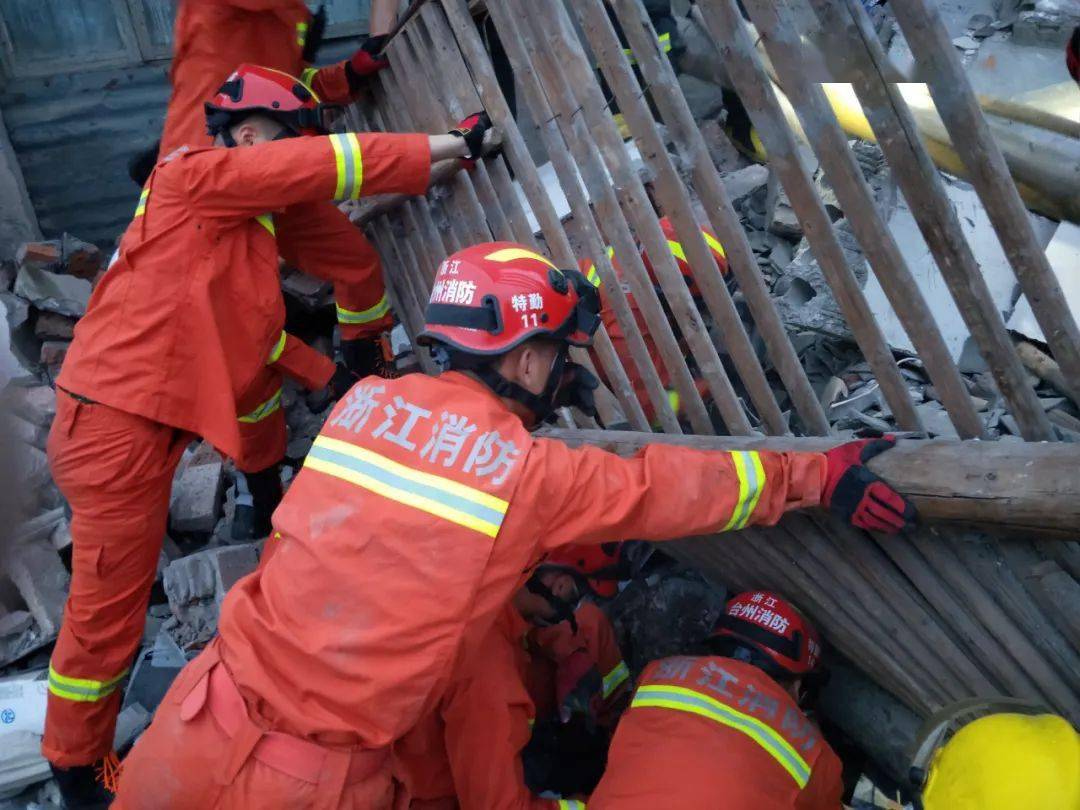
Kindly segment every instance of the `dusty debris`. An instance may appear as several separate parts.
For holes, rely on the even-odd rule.
[[[170,527],[177,533],[208,533],[212,532],[220,514],[223,494],[223,464],[219,456],[203,461],[190,455],[180,466],[174,479],[170,503]]]
[[[14,292],[31,303],[38,309],[74,317],[81,317],[85,312],[91,292],[91,285],[87,280],[26,266],[20,268],[15,284]]]

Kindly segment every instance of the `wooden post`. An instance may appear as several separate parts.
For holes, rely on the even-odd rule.
[[[666,214],[670,217],[687,258],[694,270],[694,278],[713,317],[722,330],[724,342],[760,416],[770,433],[781,435],[789,431],[732,299],[694,215],[689,195],[668,154],[606,13],[599,0],[574,5],[606,76],[619,101],[620,108],[642,146],[642,158],[657,174],[654,187]],[[583,72],[591,80],[592,71],[584,60],[570,57],[562,60],[577,87],[582,87]],[[591,81],[586,86],[595,88],[594,92],[578,91],[582,106],[587,110],[598,102],[599,88]],[[566,28],[555,35],[563,45],[562,53],[572,50],[565,47]],[[596,110],[596,115],[607,117],[607,110]],[[666,255],[672,253],[665,240],[663,248]],[[680,279],[679,286],[686,287]]]
[[[932,251],[961,316],[978,345],[1026,440],[1054,440],[1056,435],[1023,371],[1001,316],[947,196],[942,180],[919,136],[915,119],[895,86],[884,78],[889,62],[867,16],[859,3],[838,4],[827,0],[812,0],[828,44],[850,61],[850,75],[866,115],[923,236]]]
[[[948,131],[955,149],[970,173],[971,181],[983,205],[1051,349],[1072,387],[1072,398],[1076,402],[1080,385],[1080,332],[1052,269],[1035,236],[1027,211],[1011,178],[1002,153],[992,136],[935,4],[920,0],[906,0],[891,7],[916,60],[920,76],[927,82],[937,110]]]
[[[504,151],[542,229],[555,262],[566,268],[576,266],[576,260],[561,223],[538,175],[520,132],[501,92],[486,52],[463,0],[442,0],[442,4],[466,60],[486,110],[503,133]],[[648,422],[625,371],[605,331],[602,327],[597,333],[594,343],[598,356],[631,425],[640,430],[649,430]],[[656,372],[648,358],[648,351],[636,330],[627,332],[631,356],[641,373],[654,404],[664,429],[670,432],[681,432],[677,419],[671,410]],[[613,307],[621,326],[625,329],[634,321],[623,295],[613,297]],[[603,246],[597,235],[596,241]]]
[[[712,226],[724,246],[728,261],[768,350],[769,356],[789,393],[808,433],[825,436],[830,430],[826,414],[812,388],[773,303],[745,234],[670,64],[657,46],[656,35],[648,18],[636,0],[616,0],[613,4],[646,83],[651,87],[653,100],[674,137],[686,162],[692,166],[692,182],[703,203]]]
[[[533,64],[539,66],[545,89],[555,107],[565,138],[583,151],[578,163],[597,211],[603,221],[627,281],[640,285],[633,293],[639,307],[651,309],[655,300],[665,332],[672,332],[633,235],[644,245],[668,305],[730,434],[747,435],[753,431],[678,267],[645,189],[626,156],[626,150],[616,126],[605,108],[602,94],[561,3],[551,3],[551,16],[541,18],[527,1],[517,4],[522,17],[531,23],[531,33],[524,38]],[[691,395],[686,407],[696,433],[715,433],[683,356],[678,352],[678,369],[666,363],[681,397]],[[654,324],[649,323],[649,334],[661,345]],[[760,380],[770,400],[773,395],[763,375]],[[620,249],[620,244],[633,245],[628,258]],[[782,427],[783,421],[773,400],[772,406]],[[626,225],[633,224],[634,235]]]
[[[587,198],[581,188],[577,166],[571,158],[569,145],[562,138],[550,107],[530,62],[513,17],[505,6],[495,4],[490,11],[527,102],[530,106],[567,199],[587,241],[586,246],[606,288],[608,298],[618,321],[626,336],[630,352],[642,376],[651,402],[664,429],[671,434],[682,432],[641,336],[619,280],[607,256],[604,241],[595,223]],[[654,336],[668,370],[683,368],[686,382],[701,403],[680,352],[651,286],[637,278],[638,287],[648,286],[655,308],[647,309],[650,302],[643,292],[638,300],[649,325],[658,318],[667,332]],[[624,221],[617,252],[641,263]],[[695,428],[701,426],[703,432],[709,427],[702,403]],[[636,299],[639,291],[635,286],[634,293]],[[646,277],[642,266],[641,275]]]
[[[869,467],[916,504],[921,521],[992,525],[999,529],[1012,528],[1058,535],[1065,539],[1074,539],[1080,531],[1080,476],[1076,475],[1077,453],[1074,446],[1063,443],[1020,443],[901,439],[895,447],[871,460]],[[753,449],[783,452],[823,452],[839,443],[836,439],[812,437],[727,437],[673,436],[616,431],[584,431],[570,435],[554,431],[547,434],[576,446],[590,444],[629,456],[651,443],[674,444],[702,450],[727,451]]]
[[[834,295],[901,428],[920,431],[924,429],[904,380],[897,368],[890,348],[868,305],[855,277],[846,264],[843,253],[832,229],[832,223],[798,155],[794,138],[746,31],[740,14],[733,0],[700,0],[697,6],[710,33],[720,49],[727,71],[750,115],[768,154],[770,164],[776,171],[804,228],[806,236]]]
[[[890,231],[885,227],[877,213],[874,198],[847,143],[847,137],[835,119],[821,85],[808,77],[804,65],[807,60],[800,38],[789,21],[779,16],[776,5],[766,0],[745,0],[784,90],[795,109],[809,142],[819,159],[831,186],[883,290],[905,329],[935,386],[953,424],[962,438],[986,437],[986,431],[940,331]]]

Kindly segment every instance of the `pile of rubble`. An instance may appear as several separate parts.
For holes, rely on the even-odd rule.
[[[100,249],[65,234],[62,239],[23,245],[12,264],[0,265],[0,296],[4,317],[0,319],[0,512],[6,519],[0,529],[0,736],[0,809],[15,794],[11,807],[54,806],[59,802],[49,776],[48,766],[39,753],[46,698],[46,676],[51,645],[58,633],[70,580],[72,545],[69,508],[50,475],[45,449],[49,430],[56,413],[56,381],[75,328],[106,265]],[[223,597],[234,582],[257,567],[261,543],[236,543],[230,538],[234,504],[231,464],[206,443],[196,441],[186,450],[175,475],[168,524],[141,647],[127,685],[116,741],[120,751],[145,727],[176,673],[214,634]],[[291,321],[315,337],[314,344],[329,354],[334,320],[331,287],[299,273],[286,271],[283,286]],[[329,412],[327,399],[307,395],[287,380],[282,400],[290,435],[283,475],[287,485]]]

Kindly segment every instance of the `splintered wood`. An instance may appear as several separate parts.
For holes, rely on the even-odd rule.
[[[560,267],[594,264],[619,341],[601,328],[592,351],[574,357],[603,375],[599,423],[636,432],[601,431],[579,414],[557,438],[629,452],[657,439],[707,449],[820,450],[835,443],[820,380],[813,386],[763,275],[748,234],[641,0],[502,0],[485,4],[435,0],[424,4],[386,48],[392,68],[379,74],[372,103],[351,108],[349,125],[363,129],[440,132],[475,110],[486,109],[503,137],[502,154],[481,160],[471,173],[439,165],[427,196],[374,201],[353,214],[379,247],[395,311],[412,339],[420,330],[437,266],[450,252],[480,241],[513,240],[546,254]],[[910,440],[874,461],[875,468],[918,504],[925,519],[992,529],[996,537],[939,525],[891,539],[873,537],[818,513],[788,516],[780,526],[679,542],[677,553],[729,587],[770,587],[787,593],[819,624],[831,644],[922,715],[971,695],[1008,694],[1031,698],[1080,721],[1077,610],[1060,608],[1059,596],[1080,594],[1080,500],[1072,445],[1012,443]],[[1057,441],[1055,425],[1077,421],[1061,410],[1051,420],[1025,369],[1035,347],[1019,357],[904,98],[885,78],[893,75],[860,0],[805,0],[799,12],[817,17],[817,34],[808,35],[788,4],[746,0],[747,21],[735,0],[697,0],[696,23],[715,45],[716,81],[740,98],[765,153],[775,193],[782,188],[853,340],[877,383],[883,409],[901,430],[924,432],[928,419],[846,256],[806,156],[813,153],[881,289],[907,334],[944,413],[960,439],[986,438],[986,403],[972,397],[929,306],[885,221],[819,82],[831,81],[817,47],[840,57],[884,155],[951,296],[1019,433],[1029,442]],[[929,0],[908,0],[893,9],[926,75],[929,89],[1053,353],[1038,373],[1077,402],[1080,335],[936,11]],[[723,277],[702,227],[717,235],[733,279]],[[692,295],[675,259],[691,266],[698,295]],[[424,371],[436,372],[426,349],[416,349]],[[665,216],[678,241],[660,228]]]

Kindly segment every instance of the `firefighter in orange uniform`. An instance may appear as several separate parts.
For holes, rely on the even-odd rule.
[[[789,509],[827,504],[859,526],[870,516],[895,532],[915,516],[901,496],[859,463],[863,442],[846,443],[830,453],[706,452],[655,444],[633,459],[532,437],[528,431],[566,403],[588,408],[594,382],[566,358],[570,345],[588,345],[599,322],[596,290],[575,270],[561,270],[523,245],[483,243],[452,254],[438,267],[422,336],[448,370],[436,378],[416,373],[396,379],[366,378],[338,402],[273,519],[278,549],[260,569],[236,583],[223,603],[218,636],[179,676],[124,766],[117,807],[261,806],[386,807],[392,796],[390,747],[440,703],[457,662],[469,660],[529,569],[547,552],[567,544],[600,544],[633,535],[654,540],[776,522]]]
[[[589,713],[591,720],[619,699],[626,677],[604,699],[601,672],[618,672],[623,658],[604,612],[591,603],[574,608],[590,587],[583,570],[573,564],[543,562],[499,614],[474,656],[460,661],[436,711],[425,717],[394,746],[394,775],[401,783],[410,810],[450,810],[454,808],[544,808],[552,810],[582,807],[576,800],[540,798],[527,787],[522,755],[538,722],[543,719],[535,690],[550,698],[547,709],[554,714],[558,698],[567,721],[571,712]],[[533,664],[539,656],[553,665],[536,670]],[[551,634],[540,637],[533,634],[545,631]]]
[[[165,157],[180,147],[195,148],[211,145],[203,105],[239,62],[257,64],[300,76],[319,99],[345,105],[359,94],[361,81],[389,64],[376,54],[385,41],[385,21],[394,17],[393,0],[373,0],[372,33],[349,60],[322,68],[310,67],[327,21],[324,8],[313,16],[301,0],[183,0],[178,8],[174,30],[174,53],[170,71],[172,89],[161,142],[150,151]],[[274,216],[279,249],[289,261],[314,275],[334,281],[345,366],[360,375],[376,371],[381,363],[376,336],[391,323],[377,252],[329,199],[315,203],[289,207]],[[238,411],[245,451],[235,458],[236,511],[231,529],[234,540],[250,540],[265,536],[281,493],[280,466],[286,443],[285,419],[279,408],[282,364],[272,363],[244,398]],[[320,390],[336,379],[331,395],[339,395],[352,382],[339,371],[337,378],[324,356],[301,341],[290,338],[288,365],[283,371],[310,390]],[[148,176],[156,158],[139,162]]]
[[[290,205],[383,192],[423,193],[433,160],[472,156],[480,146],[484,125],[442,136],[370,134],[318,135],[322,109],[294,78],[254,66],[240,66],[209,110],[219,141],[237,145],[187,151],[159,164],[149,179],[115,259],[94,292],[58,380],[58,411],[47,445],[53,476],[73,509],[72,581],[63,623],[50,665],[48,710],[43,745],[69,807],[94,807],[109,798],[95,779],[94,763],[109,756],[123,679],[143,631],[144,616],[165,529],[173,473],[186,444],[199,435],[233,458],[243,451],[237,408],[278,344],[284,322],[274,237],[274,213]]]
[[[594,263],[587,259],[579,262],[579,267],[589,280],[601,290],[602,309],[601,317],[647,419],[653,424],[656,420],[655,409],[648,395],[643,378],[630,353],[625,334],[617,320]],[[679,415],[681,410],[678,393],[671,387],[670,374],[667,370],[637,303],[624,280],[623,288],[627,295],[629,306],[648,349],[649,356],[667,390],[672,409]],[[695,301],[700,301],[701,294],[682,246],[669,219],[665,216],[659,222],[676,263]],[[710,248],[720,272],[730,285],[734,284],[722,246],[710,229],[702,228],[702,232]],[[646,253],[643,249],[640,256],[663,304],[665,300],[654,270]],[[614,258],[614,250],[608,246],[607,254],[621,281],[623,271]],[[695,377],[696,386],[703,396],[707,396],[707,387],[702,379]]]
[[[300,77],[318,100],[332,104],[348,104],[359,94],[361,78],[372,75],[389,63],[377,55],[386,38],[382,33],[367,38],[349,60],[322,68],[308,67],[313,48],[305,48],[309,37],[319,38],[313,28],[319,28],[303,0],[183,0],[178,10],[174,30],[174,53],[170,73],[173,90],[168,107],[159,155],[164,158],[180,147],[197,148],[210,145],[202,106],[240,62],[261,65]],[[279,250],[288,263],[334,283],[343,356],[348,367],[358,374],[371,373],[381,365],[381,348],[375,338],[392,323],[376,250],[330,199],[286,207],[274,216]],[[375,0],[372,19],[386,16],[378,7],[391,5],[388,0]]]
[[[629,711],[622,717],[612,742],[606,773],[588,803],[589,810],[635,810],[660,807],[711,808],[718,810],[840,810],[843,786],[841,762],[799,705],[819,667],[820,640],[816,630],[793,606],[773,593],[757,591],[740,594],[729,601],[710,641],[715,654],[701,657],[674,657],[652,662],[643,672]]]
[[[459,663],[440,705],[394,745],[395,775],[408,798],[409,810],[451,810],[455,808],[571,808],[581,806],[570,799],[556,800],[539,797],[528,788],[522,756],[536,729],[575,721],[575,730],[603,718],[608,732],[613,729],[619,703],[628,692],[629,673],[606,616],[594,603],[577,604],[592,589],[587,569],[576,560],[591,557],[592,547],[581,547],[574,561],[560,557],[560,548],[533,572],[527,583],[501,611],[475,654]],[[544,770],[566,764],[543,762]],[[533,775],[549,782],[547,773]]]

